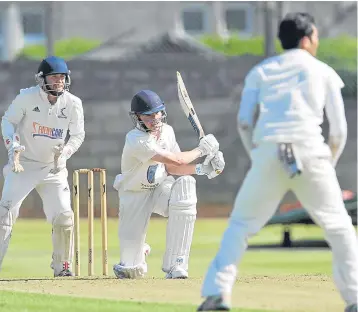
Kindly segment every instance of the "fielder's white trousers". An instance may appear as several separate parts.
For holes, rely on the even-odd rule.
[[[325,238],[333,251],[333,274],[335,283],[347,305],[357,303],[358,286],[358,253],[357,236],[349,216],[345,208],[335,170],[328,159],[307,156],[309,151],[299,150],[304,169],[301,175],[291,179],[287,175],[277,157],[277,148],[275,144],[266,143],[260,146],[252,151],[251,157],[252,161],[252,166],[247,175],[236,198],[233,211],[230,218],[228,227],[223,236],[220,248],[209,268],[202,287],[202,297],[225,293],[230,294],[236,278],[237,271],[236,266],[240,261],[247,247],[247,238],[256,233],[265,225],[275,212],[281,200],[287,191],[292,190],[313,219],[324,231]]]

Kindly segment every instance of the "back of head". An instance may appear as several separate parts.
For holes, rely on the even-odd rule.
[[[280,42],[281,40],[281,45],[284,50],[294,49],[299,48],[300,42],[304,37],[310,37],[313,33],[314,29],[313,27],[315,23],[313,16],[308,13],[303,13],[297,12],[299,13],[288,13],[281,22],[279,26],[279,30],[278,35]]]

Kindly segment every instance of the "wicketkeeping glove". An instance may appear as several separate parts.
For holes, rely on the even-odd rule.
[[[13,172],[18,173],[24,171],[23,167],[22,166],[19,161],[20,153],[24,151],[25,151],[25,147],[20,144],[20,139],[19,134],[15,133],[11,136],[13,137],[8,137],[4,138],[5,147],[7,148],[8,152],[9,165],[11,169]]]
[[[24,151],[25,151],[25,147],[14,143],[12,147],[8,150],[8,154],[9,164],[13,172],[18,173],[23,172],[24,170],[23,166],[21,165],[19,161],[20,153]]]
[[[55,174],[66,168],[66,164],[68,159],[70,158],[72,154],[72,149],[68,146],[64,146],[63,144],[59,144],[53,148],[54,156],[54,168],[50,170],[50,173]]]

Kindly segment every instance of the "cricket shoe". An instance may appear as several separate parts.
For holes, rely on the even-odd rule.
[[[74,274],[72,273],[70,264],[68,262],[60,263],[56,263],[56,266],[53,260],[50,266],[54,271],[54,277],[63,277],[74,276]]]
[[[115,264],[114,263],[113,270],[113,271],[115,275],[118,279],[123,279],[132,278],[143,277],[144,275],[147,271],[147,264],[145,261],[144,264],[134,267],[126,267],[121,264],[123,263]],[[143,251],[145,258],[150,255],[151,249],[150,244],[144,243],[143,247]]]
[[[205,301],[198,307],[197,311],[230,311],[230,307],[229,304],[227,304],[221,295],[214,295],[216,296],[211,296],[207,297]]]
[[[165,273],[167,273],[165,277],[165,279],[187,279],[188,277],[188,272],[179,266],[173,266],[170,271]]]
[[[357,312],[357,304],[354,304],[347,306],[344,311],[345,312]]]
[[[75,275],[68,269],[64,269],[66,270],[63,270],[56,275],[53,276],[55,277],[71,277]]]

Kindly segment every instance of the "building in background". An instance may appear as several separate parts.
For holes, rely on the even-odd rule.
[[[135,29],[126,40],[130,45],[130,42],[143,42],[161,33],[172,30],[184,31],[194,36],[215,33],[222,35],[236,33],[244,36],[263,35],[265,31],[263,2],[236,1],[232,2],[212,2],[208,1],[198,2],[184,2],[167,1],[163,2],[99,1],[59,1],[55,2],[25,1],[16,3],[19,8],[23,28],[25,45],[37,43],[45,44],[47,35],[52,33],[54,41],[72,37],[92,38],[104,41],[117,36],[130,29]],[[319,27],[323,36],[336,36],[342,34],[357,36],[357,22],[356,15],[357,5],[356,1],[312,2],[275,2],[275,13],[272,21],[273,25],[277,25],[278,20],[289,11],[308,11],[315,16]],[[5,9],[10,1],[1,1],[0,6],[0,55],[3,59],[4,39],[3,41],[4,15]],[[50,33],[45,18],[50,5],[51,6],[52,18],[52,27]]]

